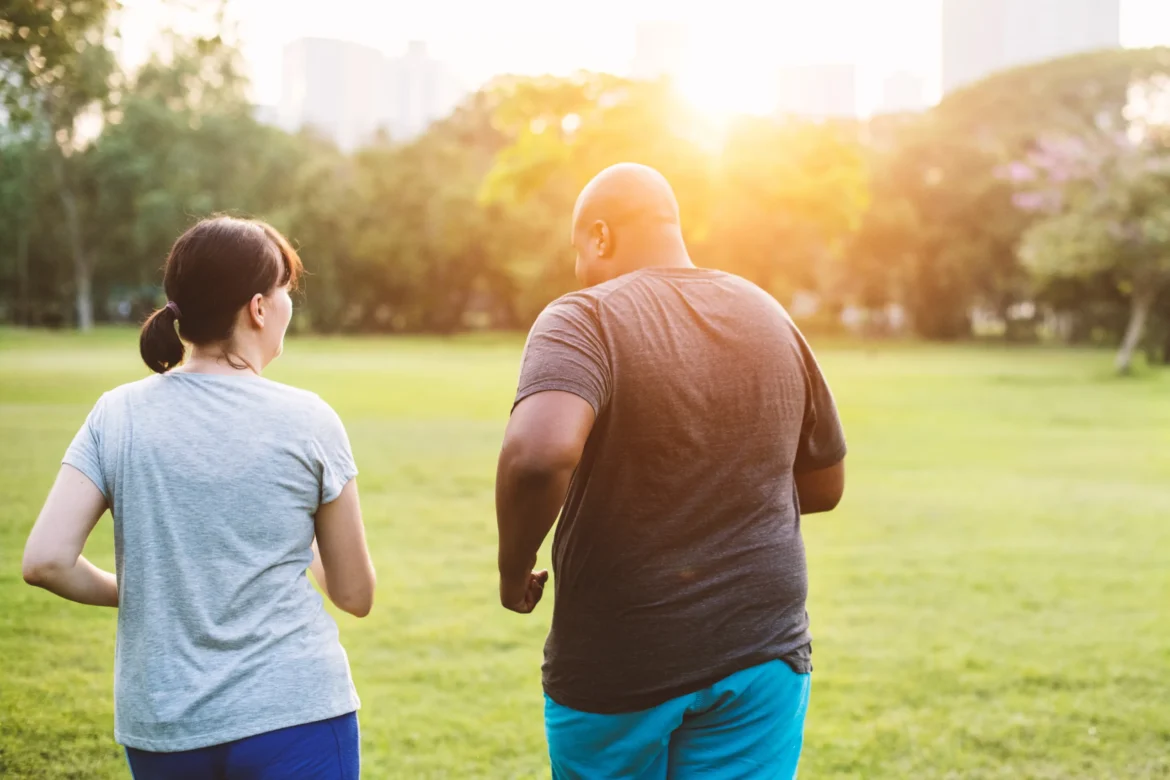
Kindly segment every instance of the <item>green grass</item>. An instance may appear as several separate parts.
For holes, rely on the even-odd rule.
[[[806,520],[816,667],[801,778],[1170,778],[1170,374],[1153,372],[1132,380],[1113,379],[1106,353],[964,347],[891,346],[877,349],[823,348],[821,357],[838,396],[851,444],[847,498],[839,512]],[[338,617],[360,695],[366,777],[533,777],[546,775],[538,667],[551,604],[525,619],[495,606],[493,464],[515,381],[520,345],[518,338],[294,340],[270,376],[320,392],[346,420],[359,462],[370,543],[379,574],[378,603],[366,621]],[[18,572],[21,548],[69,440],[102,390],[143,375],[132,333],[111,330],[86,337],[0,331],[0,776],[17,778],[128,778],[111,734],[114,611],[76,606],[24,585]],[[99,564],[112,567],[111,523],[103,520],[86,550]]]

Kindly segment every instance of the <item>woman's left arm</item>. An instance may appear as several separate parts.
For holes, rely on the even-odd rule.
[[[107,507],[107,501],[99,489],[83,472],[69,465],[63,465],[25,545],[22,567],[23,579],[29,584],[46,589],[64,598],[84,604],[118,607],[118,587],[115,575],[98,568],[81,555],[90,534]]]

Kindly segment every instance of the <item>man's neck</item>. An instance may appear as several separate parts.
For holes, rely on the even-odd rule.
[[[657,242],[640,246],[629,246],[629,272],[646,268],[693,268],[694,264],[691,259],[684,244],[680,241],[667,243]]]

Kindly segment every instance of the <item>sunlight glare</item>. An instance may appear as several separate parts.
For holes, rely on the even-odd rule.
[[[679,92],[687,102],[710,119],[722,124],[738,114],[765,114],[774,109],[774,89],[770,90],[756,80],[745,79],[740,73],[737,78],[718,69],[707,67],[692,67],[678,82]]]
[[[835,29],[833,18],[827,9],[785,1],[782,7],[762,7],[754,9],[750,15],[738,15],[733,22],[725,9],[712,4],[690,19],[691,42],[685,72],[678,77],[679,92],[698,110],[723,124],[737,115],[766,115],[776,111],[779,94],[780,67],[795,60],[816,59],[827,46],[813,47],[808,30]]]

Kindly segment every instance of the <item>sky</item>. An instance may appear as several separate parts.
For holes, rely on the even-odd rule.
[[[675,0],[421,0],[330,0],[326,3],[301,0],[230,0],[229,13],[238,25],[239,39],[253,79],[253,98],[258,104],[275,105],[280,98],[282,53],[285,45],[304,36],[339,38],[369,45],[391,55],[403,53],[409,40],[425,40],[432,55],[446,63],[469,90],[500,73],[565,75],[584,68],[627,75],[635,48],[635,31],[640,21],[681,21],[689,30],[691,57],[683,90],[713,110],[765,113],[775,107],[777,70],[784,64],[853,63],[858,67],[858,100],[863,114],[878,104],[883,79],[898,71],[911,71],[924,79],[927,97],[938,97],[940,74],[941,0],[721,0],[714,2]],[[195,17],[157,0],[124,0],[120,28],[124,60],[131,66],[145,59],[161,28],[196,29]],[[1122,0],[1121,36],[1124,46],[1170,45],[1170,0]]]

